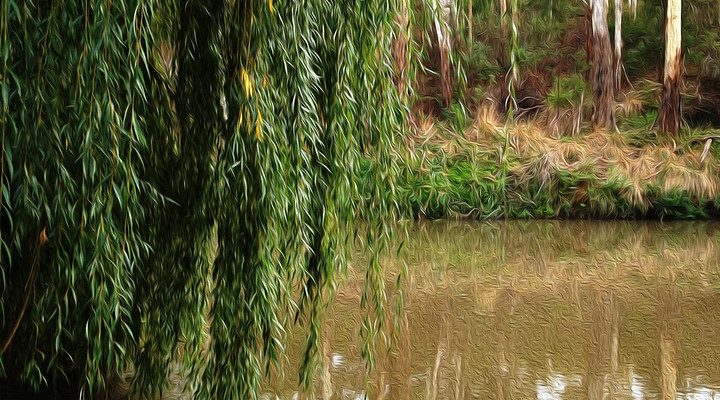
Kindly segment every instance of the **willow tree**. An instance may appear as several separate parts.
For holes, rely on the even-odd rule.
[[[507,82],[508,96],[505,101],[506,115],[506,122],[512,122],[518,109],[517,92],[519,85],[519,20],[518,22],[519,14],[518,0],[511,0],[511,6],[509,16],[506,10],[501,15],[501,29],[505,34],[508,21],[511,28],[508,46],[509,48],[509,69],[507,73]]]
[[[681,112],[681,105],[680,88],[682,76],[681,31],[681,0],[667,0],[666,9],[665,32],[665,53],[663,73],[663,86],[660,111],[658,118],[659,127],[662,132],[676,135],[680,128]]]
[[[318,353],[319,311],[344,261],[344,241],[355,232],[350,223],[359,207],[372,207],[367,235],[374,251],[380,250],[388,233],[382,221],[392,213],[390,145],[403,119],[392,77],[391,45],[395,1],[357,0],[344,2],[275,0],[202,1],[136,0],[65,2],[52,5],[6,0],[0,10],[2,102],[0,176],[2,199],[0,210],[0,376],[26,382],[37,388],[68,380],[88,397],[105,387],[108,377],[135,367],[135,389],[149,396],[162,390],[173,365],[180,364],[197,399],[244,399],[256,396],[263,372],[280,354],[287,325],[299,321],[308,328],[303,378],[306,384]],[[378,257],[372,257],[363,304],[372,311],[363,331],[369,337],[379,329],[383,309]],[[353,177],[362,158],[374,159],[368,193],[359,193]]]
[[[609,35],[607,20],[608,0],[590,0],[592,33],[591,44],[591,85],[593,96],[592,129],[608,130],[613,129],[615,124],[614,107],[614,77],[612,64],[613,52]]]
[[[508,25],[506,16],[507,12],[507,0],[499,0],[498,2],[500,19],[501,33],[502,37],[507,37],[507,31]]]
[[[411,53],[410,49],[412,37],[412,30],[410,22],[410,8],[412,5],[409,0],[399,0],[399,8],[395,19],[397,26],[397,33],[393,45],[394,67],[396,86],[400,97],[407,100],[409,88],[409,71],[410,61],[409,57]]]

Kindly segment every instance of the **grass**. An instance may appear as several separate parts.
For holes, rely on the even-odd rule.
[[[528,219],[532,218],[669,219],[704,219],[720,216],[720,147],[706,139],[713,137],[720,139],[720,130],[686,128],[675,138],[660,137],[652,129],[656,111],[637,99],[651,97],[641,88],[617,105],[625,111],[618,113],[618,132],[576,132],[573,126],[558,130],[552,118],[540,117],[510,126],[510,145],[507,151],[508,173],[503,175],[500,161],[504,138],[502,118],[488,105],[478,107],[476,114],[466,125],[457,124],[457,120],[445,121],[422,115],[415,117],[413,133],[406,139],[407,149],[402,160],[402,171],[397,183],[398,203],[404,216],[410,218],[463,218],[484,219],[499,218]]]

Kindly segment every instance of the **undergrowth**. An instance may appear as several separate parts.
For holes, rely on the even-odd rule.
[[[632,219],[704,219],[720,216],[720,147],[716,144],[720,137],[719,130],[686,127],[676,138],[661,137],[652,130],[653,114],[620,118],[618,132],[592,133],[584,132],[574,135],[558,135],[539,122],[521,122],[509,127],[510,143],[507,153],[508,173],[503,175],[500,161],[504,138],[500,118],[480,109],[472,124],[457,124],[452,121],[439,121],[423,116],[416,118],[413,135],[406,141],[408,145],[401,157],[401,173],[396,182],[397,204],[405,218],[538,219],[563,218]],[[372,164],[368,159],[360,173],[360,183],[368,189],[373,183],[363,174]]]

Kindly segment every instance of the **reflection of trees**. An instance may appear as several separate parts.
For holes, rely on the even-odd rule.
[[[323,369],[321,378],[322,386],[322,400],[330,400],[333,395],[333,386],[332,377],[330,369],[332,364],[332,354],[331,349],[328,338],[324,336],[322,347],[322,355]]]
[[[547,221],[520,221],[516,222],[421,224],[410,229],[410,240],[405,243],[406,255],[404,259],[414,268],[423,268],[425,277],[431,277],[434,284],[457,277],[453,272],[462,272],[461,278],[476,276],[482,281],[496,277],[499,271],[506,280],[520,279],[522,275],[533,275],[549,266],[556,271],[583,275],[595,273],[596,266],[621,262],[633,267],[622,272],[626,275],[638,272],[650,275],[661,274],[671,267],[682,265],[692,266],[694,271],[685,278],[701,281],[707,274],[698,272],[712,272],[717,267],[720,254],[718,243],[720,225],[714,222],[700,222],[689,224],[649,222],[581,221],[577,222]],[[437,268],[441,265],[451,268]],[[452,280],[446,284],[456,283]]]
[[[714,332],[720,331],[717,286],[720,282],[716,232],[713,224],[661,228],[656,224],[621,223],[618,227],[602,223],[583,222],[581,228],[553,222],[514,227],[504,226],[505,234],[496,233],[498,225],[428,224],[406,244],[409,271],[404,289],[406,309],[398,337],[390,351],[378,355],[378,366],[371,377],[372,399],[381,398],[388,384],[386,399],[411,399],[433,397],[444,399],[465,398],[502,399],[535,397],[535,381],[548,381],[553,374],[583,378],[565,398],[628,398],[632,370],[639,373],[647,391],[672,398],[676,380],[683,378],[684,364],[702,365],[709,376],[720,376],[720,344],[715,342]],[[334,351],[343,355],[350,366],[330,370],[333,399],[340,398],[344,387],[359,391],[366,388],[356,329],[361,313],[356,303],[362,290],[361,274],[351,271],[350,281],[339,288],[328,318],[326,361]],[[316,386],[316,398],[323,398],[323,385]],[[688,249],[700,250],[697,254],[688,255]]]
[[[518,366],[516,349],[511,337],[512,333],[512,316],[515,310],[516,300],[516,293],[510,289],[499,291],[495,300],[494,309],[494,314],[497,328],[494,333],[496,344],[496,350],[497,358],[493,364],[489,366],[493,372],[495,383],[495,393],[497,400],[503,400],[517,398],[517,389],[516,385],[518,377]]]
[[[677,355],[678,347],[677,340],[679,332],[680,304],[678,298],[677,288],[673,285],[668,285],[668,287],[659,291],[660,303],[659,307],[660,330],[659,334],[660,338],[661,391],[663,400],[675,400],[677,389]]]
[[[411,386],[411,377],[412,371],[411,366],[413,358],[413,349],[411,342],[412,332],[409,331],[408,315],[404,313],[400,317],[399,329],[393,342],[388,357],[388,370],[390,389],[388,399],[408,400],[412,391]]]
[[[588,343],[587,358],[586,381],[587,396],[589,400],[602,400],[607,389],[612,400],[616,395],[618,367],[619,363],[619,340],[618,336],[619,324],[619,314],[618,305],[613,292],[606,287],[590,288],[588,296],[589,302],[589,311],[590,339]]]
[[[426,311],[435,313],[435,318],[427,322],[427,326],[433,333],[432,337],[437,337],[437,343],[434,354],[434,361],[428,366],[426,376],[425,398],[429,400],[461,398],[461,393],[464,389],[465,384],[463,374],[461,353],[465,351],[463,344],[465,333],[463,319],[453,312],[458,308],[455,300],[459,296],[442,296],[432,309]]]
[[[645,376],[648,393],[666,394],[671,398],[678,377],[681,353],[677,346],[678,338],[689,341],[682,351],[703,351],[712,337],[708,335],[682,336],[681,324],[710,325],[707,330],[720,329],[720,325],[713,318],[717,310],[707,306],[713,298],[695,292],[681,297],[673,284],[643,288],[597,282],[579,282],[577,290],[571,282],[545,290],[520,291],[510,288],[475,291],[471,286],[467,292],[451,288],[425,292],[409,290],[404,326],[393,349],[379,358],[377,368],[370,377],[372,390],[368,392],[373,399],[444,399],[467,398],[503,399],[535,397],[534,381],[546,381],[554,376],[578,373],[582,376],[582,387],[566,389],[583,391],[567,398],[586,397],[591,399],[628,397],[631,377],[628,364]],[[366,387],[358,376],[362,371],[358,346],[352,345],[354,328],[352,303],[342,302],[343,308],[335,310],[328,347],[344,355],[348,363],[356,363],[357,369],[332,369],[333,399],[340,398],[343,387],[359,391]],[[709,356],[702,365],[712,371],[720,370],[716,357]],[[479,308],[475,296],[491,297],[489,309]],[[692,314],[680,314],[682,302],[693,305]],[[322,398],[322,385],[317,385],[317,397]],[[384,386],[390,387],[385,396]]]

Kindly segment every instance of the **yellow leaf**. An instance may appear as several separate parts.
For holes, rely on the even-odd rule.
[[[48,238],[46,232],[46,227],[44,227],[41,232],[39,236],[38,243],[39,241],[38,245],[41,246],[45,244],[48,240]]]
[[[250,79],[249,75],[245,69],[243,68],[241,72],[241,77],[246,97],[250,97],[253,91],[252,83]]]
[[[274,14],[275,12],[275,10],[273,4],[273,0],[269,0],[268,3],[270,12],[272,13],[270,14]]]
[[[262,141],[262,136],[263,138],[262,131],[262,116],[259,112],[257,117],[255,133],[256,138],[258,141]]]

